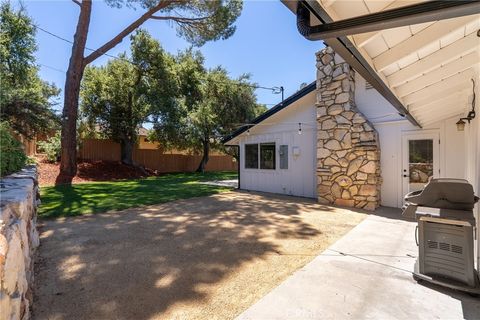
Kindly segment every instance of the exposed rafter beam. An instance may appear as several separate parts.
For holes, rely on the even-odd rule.
[[[469,54],[445,65],[432,71],[431,71],[426,74],[406,83],[396,88],[395,90],[398,96],[403,97],[414,92],[422,89],[427,86],[431,85],[465,70],[479,63],[479,57],[476,51]]]
[[[322,1],[322,6],[324,6],[326,8],[330,7],[332,5],[337,1],[335,0],[322,0],[321,3]]]
[[[479,17],[475,15],[474,16],[458,17],[460,18],[440,21],[437,22],[410,37],[388,50],[382,53],[373,59],[376,70],[381,71],[394,64],[399,60],[429,45],[430,44],[439,40],[450,33],[465,27],[466,24],[473,22],[478,21]]]
[[[474,75],[473,69],[468,69],[463,72],[457,74],[453,76],[436,83],[421,90],[415,92],[402,98],[403,102],[408,105],[411,105],[415,103],[427,103],[432,100],[432,97],[442,97],[450,94],[456,92],[465,90],[470,87],[470,80]]]
[[[457,105],[445,105],[446,108],[443,110],[438,110],[429,114],[420,115],[415,113],[415,116],[424,124],[429,124],[449,118],[455,115],[458,115],[463,114],[463,108]]]
[[[435,116],[430,116],[421,120],[422,124],[426,126],[436,123],[440,121],[448,119],[455,116],[459,115],[459,116],[463,114],[463,111],[459,109],[454,108],[442,113],[435,113]]]
[[[457,92],[438,100],[429,102],[430,103],[419,105],[413,105],[409,108],[410,112],[411,112],[418,116],[430,116],[437,113],[449,109],[444,106],[451,106],[457,104],[461,101],[466,101],[465,96]]]
[[[473,0],[460,0],[456,1],[442,0],[433,0],[389,10],[387,10],[338,21],[330,22],[315,26],[309,26],[310,30],[308,36],[310,40],[322,40],[369,32],[434,21],[475,14],[480,12],[480,2]]]
[[[467,93],[460,89],[461,90],[455,91],[450,91],[438,96],[431,96],[432,98],[428,101],[424,101],[413,104],[408,106],[408,107],[411,113],[417,110],[425,110],[429,108],[430,106],[433,109],[438,106],[443,104],[444,102],[452,97],[456,97],[456,101],[460,101],[463,97],[467,95]]]
[[[371,32],[359,34],[357,35],[353,35],[353,38],[355,43],[358,47],[362,47],[364,46],[377,37],[381,35],[381,32],[379,31],[377,32],[373,31],[375,32]]]
[[[433,105],[432,104],[424,107],[423,110],[412,110],[412,114],[413,113],[422,121],[428,120],[437,116],[442,116],[446,114],[455,113],[462,113],[467,105],[467,98],[464,96],[452,95],[454,96],[449,97],[440,103],[440,102]]]
[[[331,38],[327,42],[339,55],[343,57],[348,64],[373,86],[399,113],[404,114],[406,118],[414,125],[420,127],[421,126],[412,115],[408,113],[408,111],[403,104],[387,85],[383,79],[380,76],[365,59],[348,37]],[[298,3],[299,7],[296,9],[303,8],[308,10],[308,16],[310,16],[310,11],[321,23],[327,23],[332,22],[332,18],[328,14],[320,5],[316,0],[306,0]]]
[[[362,47],[368,43],[372,40],[381,35],[381,31],[375,32],[377,31],[373,31],[373,32],[364,33],[355,35],[353,37],[357,46]],[[406,6],[405,5],[405,1],[398,0],[389,4],[389,5],[382,9],[382,11],[394,9],[402,7]]]
[[[447,57],[452,60],[459,58],[461,56],[480,48],[480,38],[473,32],[465,37],[445,47],[402,69],[388,76],[387,79],[390,86],[395,87],[412,79],[419,75],[427,72],[438,67],[446,62],[445,59]]]

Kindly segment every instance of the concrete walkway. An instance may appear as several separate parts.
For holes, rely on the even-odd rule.
[[[465,294],[431,285],[417,284],[412,278],[411,272],[418,253],[414,237],[415,223],[401,220],[400,211],[384,208],[369,217],[307,265],[294,274],[238,317],[238,319],[333,319],[480,319],[480,301]]]
[[[232,179],[230,180],[215,180],[203,182],[200,182],[200,184],[203,184],[217,186],[222,186],[227,187],[238,188],[238,179]]]

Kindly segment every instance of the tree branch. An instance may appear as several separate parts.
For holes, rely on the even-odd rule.
[[[174,2],[179,2],[174,0],[162,0],[155,6],[150,9],[135,21],[132,23],[113,38],[109,41],[93,52],[87,56],[84,60],[85,65],[90,63],[114,47],[118,44],[128,35],[140,26],[147,20],[152,17],[155,13],[169,5]]]
[[[82,5],[80,1],[76,0],[72,0],[72,1],[81,7]]]
[[[210,18],[212,17],[210,16],[208,16],[196,18],[181,17],[175,16],[151,16],[151,19],[160,20],[170,20],[183,23],[192,23],[201,22]]]

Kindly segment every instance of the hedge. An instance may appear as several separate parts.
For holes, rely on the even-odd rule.
[[[12,136],[11,130],[8,124],[4,122],[5,123],[0,123],[0,176],[4,176],[17,171],[21,169],[26,165],[27,157],[24,152],[21,143]]]

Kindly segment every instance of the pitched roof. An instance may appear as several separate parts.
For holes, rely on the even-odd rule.
[[[230,134],[223,138],[222,143],[226,144],[234,138],[238,136],[249,129],[253,127],[257,124],[267,119],[278,112],[282,110],[301,98],[310,93],[316,89],[316,81],[314,81],[303,88],[285,99],[284,100],[253,120],[250,124],[244,125]]]
[[[139,129],[138,127],[137,134],[140,136],[148,136],[149,131],[145,128],[144,127],[140,127]]]
[[[140,136],[148,136],[149,130],[143,127],[139,127],[137,130],[137,134]],[[94,132],[99,133],[103,132],[103,131],[100,125],[98,123],[94,125]]]

